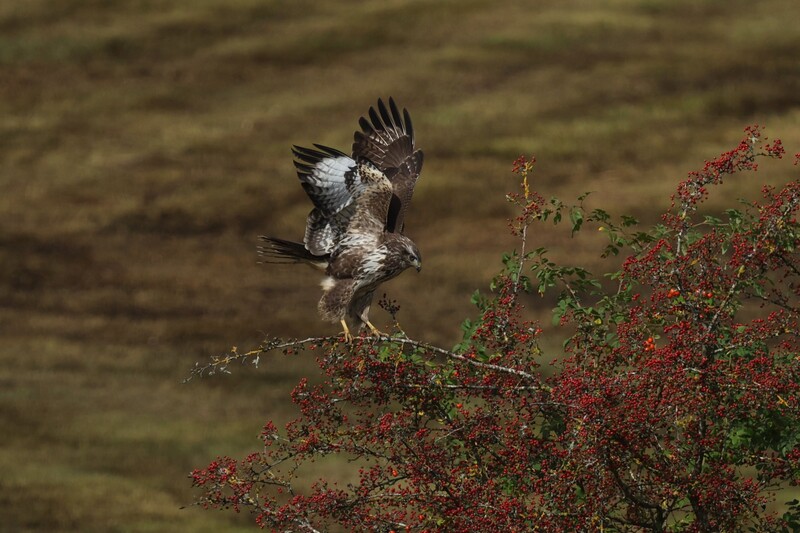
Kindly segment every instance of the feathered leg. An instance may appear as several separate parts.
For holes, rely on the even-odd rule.
[[[351,279],[336,279],[332,277],[328,277],[323,281],[322,285],[324,292],[322,297],[318,305],[318,309],[323,319],[333,322],[339,321],[342,325],[344,338],[346,342],[350,342],[354,339],[346,320],[345,322],[348,305],[353,297],[355,290],[355,281]]]

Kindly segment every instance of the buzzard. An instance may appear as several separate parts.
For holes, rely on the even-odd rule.
[[[258,249],[264,263],[306,263],[324,271],[326,276],[322,282],[323,295],[317,306],[323,320],[341,323],[346,341],[352,341],[352,330],[358,331],[366,324],[374,334],[381,334],[369,320],[368,315],[374,292],[380,284],[396,276],[409,267],[421,269],[421,256],[415,243],[403,234],[404,218],[422,167],[423,153],[415,148],[414,133],[410,116],[405,109],[400,112],[393,99],[389,97],[388,106],[380,99],[359,122],[361,130],[355,132],[351,155],[320,144],[313,144],[314,148],[293,147],[294,163],[302,186],[315,206],[308,216],[303,243],[273,237],[261,236],[263,245]]]

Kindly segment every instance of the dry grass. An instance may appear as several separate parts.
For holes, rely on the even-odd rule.
[[[5,445],[0,449],[0,522],[6,530],[155,531],[234,531],[248,522],[232,515],[178,510],[192,499],[185,474],[219,453],[238,454],[257,447],[257,430],[266,418],[286,419],[292,412],[286,396],[300,375],[315,373],[307,356],[222,378],[179,385],[191,364],[235,345],[251,345],[267,333],[291,336],[334,332],[315,317],[316,278],[310,271],[256,266],[254,248],[259,232],[298,238],[309,206],[293,175],[289,145],[316,142],[347,148],[356,120],[377,97],[392,95],[411,110],[427,162],[407,227],[426,257],[422,275],[405,274],[386,287],[402,303],[401,321],[412,335],[448,345],[458,338],[458,323],[472,312],[468,298],[499,267],[499,254],[515,244],[504,235],[510,162],[521,153],[538,154],[537,189],[568,198],[588,190],[596,191],[597,205],[652,220],[666,207],[676,179],[739,140],[741,129],[750,122],[765,123],[795,151],[800,150],[799,4],[791,0],[689,2],[669,0],[555,1],[422,0],[307,2],[195,0],[31,1],[0,4],[0,423]],[[543,232],[533,238],[561,256],[597,267],[598,244]],[[546,319],[547,302],[531,301],[532,311]],[[733,185],[727,198],[744,194],[742,186]],[[774,168],[785,177],[791,164]]]

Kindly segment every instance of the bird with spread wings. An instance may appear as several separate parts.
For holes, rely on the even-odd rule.
[[[355,132],[351,155],[323,145],[314,144],[315,149],[293,146],[294,161],[301,184],[314,206],[307,219],[303,243],[263,236],[259,252],[264,262],[279,263],[306,263],[323,270],[326,276],[322,283],[323,295],[318,305],[319,312],[324,320],[341,323],[346,341],[352,340],[353,334],[366,325],[375,334],[381,334],[369,320],[369,311],[374,292],[381,283],[393,278],[409,267],[421,269],[421,256],[415,243],[403,234],[404,218],[422,167],[423,153],[415,148],[413,126],[408,112],[404,109],[400,112],[393,99],[389,97],[388,106],[380,99],[359,122],[361,130]]]

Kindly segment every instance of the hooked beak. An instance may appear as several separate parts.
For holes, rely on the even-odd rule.
[[[414,266],[416,268],[417,272],[420,272],[421,270],[421,262],[419,261],[415,261]]]

